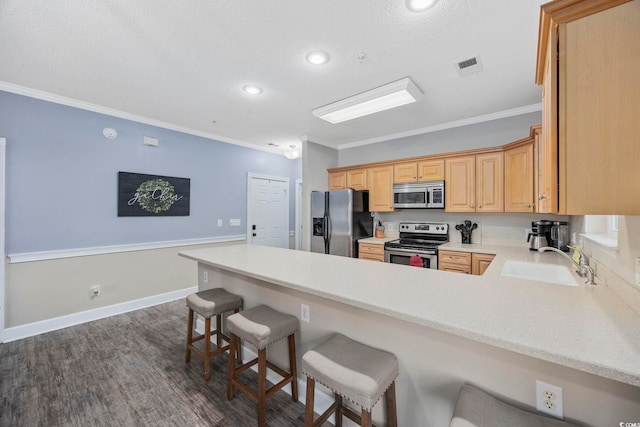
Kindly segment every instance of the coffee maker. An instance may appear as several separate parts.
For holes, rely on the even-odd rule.
[[[551,238],[550,245],[562,251],[567,252],[569,251],[568,242],[569,244],[569,229],[567,221],[553,221],[551,228]]]
[[[537,221],[533,221],[531,228],[531,233],[529,233],[527,238],[527,242],[530,242],[530,250],[536,251],[542,247],[549,246],[552,240],[551,237],[552,221],[544,220]]]

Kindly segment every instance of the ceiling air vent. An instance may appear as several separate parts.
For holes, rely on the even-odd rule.
[[[481,72],[483,69],[482,62],[479,56],[477,56],[458,62],[455,65],[458,73],[460,77],[463,77]]]

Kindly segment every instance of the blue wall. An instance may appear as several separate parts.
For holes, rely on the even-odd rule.
[[[294,180],[301,177],[301,160],[291,161],[282,156],[53,103],[0,91],[0,137],[6,138],[6,253],[17,253],[199,238],[244,234],[246,217],[246,184],[248,172],[289,177],[291,185],[290,216],[290,229],[294,229]],[[117,217],[117,171],[191,178],[190,217]],[[118,139],[109,140],[101,134],[104,127],[112,127],[118,131]],[[142,145],[143,136],[157,138],[160,144],[157,148]],[[242,227],[228,227],[229,218],[242,218]],[[223,219],[224,227],[216,227],[217,218]]]

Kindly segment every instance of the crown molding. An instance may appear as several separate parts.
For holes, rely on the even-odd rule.
[[[0,90],[33,98],[97,113],[119,118],[175,131],[225,143],[241,146],[247,148],[268,152],[274,154],[281,154],[280,150],[273,149],[218,135],[200,131],[175,124],[158,120],[87,102],[47,92],[18,85],[3,81],[0,81]]]

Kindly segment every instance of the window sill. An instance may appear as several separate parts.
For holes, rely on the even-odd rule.
[[[617,239],[611,237],[607,235],[599,234],[595,234],[585,233],[580,235],[598,245],[611,250],[618,250],[618,244]]]

